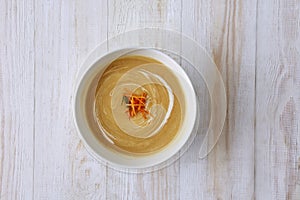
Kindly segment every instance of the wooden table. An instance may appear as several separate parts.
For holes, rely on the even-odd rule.
[[[131,199],[225,199],[259,199],[263,200],[280,199],[300,199],[300,0],[235,0],[154,1],[122,0],[104,1],[95,0],[81,1],[19,1],[1,0],[0,5],[0,199]],[[90,51],[107,38],[126,31],[144,27],[158,27],[178,31],[194,39],[206,49],[219,67],[226,85],[228,106],[227,116],[223,133],[213,152],[205,160],[199,160],[194,152],[197,147],[193,147],[179,160],[172,165],[156,172],[145,174],[128,174],[115,171],[99,163],[89,155],[78,138],[73,122],[71,104],[75,77],[80,65]]]

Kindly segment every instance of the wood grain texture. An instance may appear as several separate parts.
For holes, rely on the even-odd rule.
[[[183,27],[182,32],[193,38],[208,51],[215,61],[221,72],[226,86],[227,94],[227,117],[222,135],[218,143],[212,153],[204,160],[197,160],[194,155],[193,160],[181,162],[181,184],[181,199],[249,199],[254,198],[254,127],[255,111],[254,107],[255,91],[255,62],[256,6],[255,2],[239,1],[193,1],[188,4],[183,4]]]
[[[257,79],[256,84],[257,91],[256,96],[256,119],[257,117],[255,143],[256,141],[256,169],[256,198],[261,199],[300,199],[300,139],[300,120],[299,116],[300,104],[300,9],[300,1],[282,1],[268,0],[266,1],[259,1],[258,6],[257,37],[257,70],[256,75]]]
[[[34,126],[34,105],[33,101],[34,93],[34,36],[33,23],[34,25],[33,1],[27,1],[27,3],[18,3],[14,1],[0,1],[0,94],[0,199],[32,199],[33,195],[33,157],[34,147],[33,142]]]
[[[16,1],[2,0],[0,4],[0,199],[173,199],[225,199],[293,199],[300,199],[300,129],[300,5],[300,0],[261,0],[253,1],[223,0],[219,1],[193,0],[161,0],[149,1],[127,0],[99,1],[95,0],[81,1]],[[213,58],[221,71],[226,86],[228,107],[225,127],[219,142],[214,150],[206,159],[200,160],[197,157],[201,138],[196,138],[195,142],[180,160],[166,168],[146,174],[130,174],[113,170],[98,162],[88,154],[78,137],[73,123],[71,105],[76,74],[82,62],[91,50],[104,40],[117,34],[142,27],[158,27],[178,31],[192,38],[204,47]]]
[[[72,97],[75,81],[76,74],[79,69],[81,63],[87,54],[100,42],[106,39],[106,28],[107,6],[106,1],[35,1],[35,8],[35,120],[35,143],[34,184],[34,199],[106,199],[106,168],[102,165],[94,160],[86,151],[79,139],[75,130],[72,117]]]

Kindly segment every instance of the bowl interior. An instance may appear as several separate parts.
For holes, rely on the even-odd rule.
[[[95,63],[88,66],[81,66],[86,69],[86,70],[81,77],[76,89],[74,105],[74,113],[75,123],[80,136],[88,151],[98,159],[107,162],[116,167],[127,168],[144,168],[154,166],[167,160],[177,153],[186,142],[188,139],[193,129],[196,118],[197,105],[195,92],[189,78],[183,69],[171,58],[162,52],[152,49],[129,48],[115,51],[107,54],[96,60],[87,62],[85,63]],[[103,143],[98,140],[92,130],[86,117],[86,106],[85,106],[87,99],[88,91],[92,84],[92,81],[95,80],[96,75],[100,75],[111,62],[117,58],[124,55],[137,55],[149,57],[158,60],[172,70],[179,81],[182,88],[184,88],[184,96],[186,104],[184,117],[183,120],[182,125],[175,137],[168,145],[159,152],[143,156],[136,156],[120,152],[109,147],[109,145]]]

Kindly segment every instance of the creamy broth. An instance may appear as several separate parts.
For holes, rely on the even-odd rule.
[[[176,77],[170,69],[159,62],[148,57],[136,56],[128,56],[119,58],[113,62],[106,68],[101,77],[97,80],[93,102],[93,119],[98,125],[98,131],[94,132],[99,141],[117,150],[139,155],[157,152],[167,146],[176,136],[181,126],[184,115],[185,103],[182,89]],[[129,107],[124,104],[122,97],[129,91],[135,94],[147,93],[146,109],[151,113],[145,119],[140,113],[133,117],[129,117],[127,112]],[[92,99],[86,103],[91,104]],[[87,117],[91,120],[91,115]],[[86,105],[90,108],[92,106]]]

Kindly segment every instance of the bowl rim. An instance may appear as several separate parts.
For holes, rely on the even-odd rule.
[[[80,138],[88,152],[92,155],[99,161],[104,161],[114,167],[121,168],[133,168],[138,169],[152,167],[162,163],[168,160],[173,156],[180,151],[181,148],[185,145],[191,134],[193,130],[193,126],[189,128],[185,138],[181,143],[174,148],[171,154],[163,159],[157,161],[153,159],[154,160],[147,165],[141,165],[137,166],[133,165],[126,165],[118,163],[112,161],[101,155],[95,150],[83,136],[82,130],[79,126],[80,117],[77,115],[80,114],[76,112],[78,105],[77,101],[79,97],[78,98],[79,89],[84,80],[89,72],[97,63],[101,59],[119,51],[124,50],[130,50],[139,51],[143,50],[150,51],[148,50],[154,51],[165,57],[179,67],[186,77],[185,81],[187,81],[191,88],[193,92],[193,98],[192,98],[195,102],[195,106],[197,107],[195,91],[190,79],[186,73],[176,61],[166,54],[158,50],[153,48],[133,47],[126,48],[121,48],[113,51],[109,51],[97,57],[93,60],[89,62],[89,66],[85,66],[87,62],[86,61],[92,57],[86,58],[85,62],[81,66],[81,68],[85,67],[84,73],[76,75],[80,78],[77,79],[75,90],[74,92],[73,109],[73,117],[77,132]],[[192,120],[192,125],[194,125],[196,121],[196,108],[194,114],[194,115],[187,120]],[[161,154],[161,151],[158,152],[153,154]],[[176,73],[173,74],[178,78]],[[105,67],[100,68],[105,70]],[[171,144],[168,144],[165,148]],[[136,159],[140,158],[140,157],[136,157]],[[173,70],[172,67],[169,69]],[[98,142],[100,145],[102,143]],[[179,132],[182,129],[180,128]],[[141,156],[146,157],[148,156]],[[158,58],[153,58],[156,59]],[[157,60],[160,61],[162,60]]]

